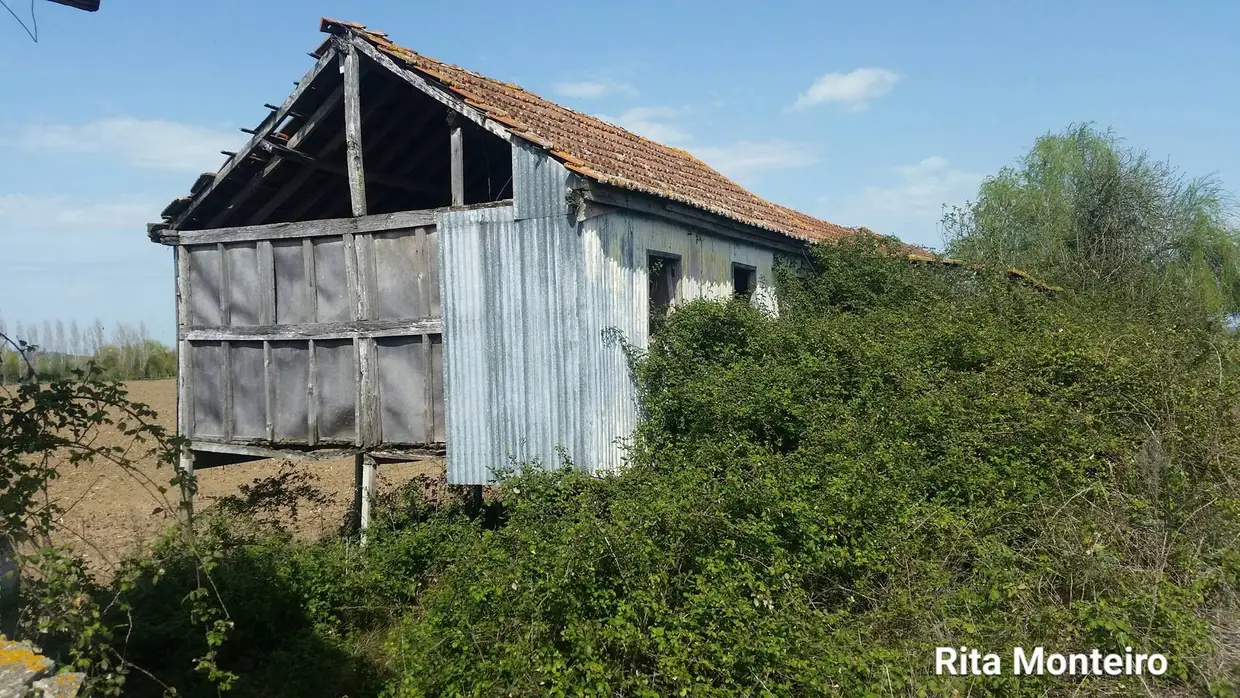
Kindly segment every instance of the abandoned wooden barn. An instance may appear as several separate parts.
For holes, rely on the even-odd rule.
[[[360,25],[324,19],[321,29],[331,36],[312,54],[316,63],[217,173],[201,175],[188,196],[173,201],[148,231],[153,240],[175,248],[179,344],[179,423],[197,468],[262,457],[322,457],[364,453],[366,461],[447,456],[450,483],[484,485],[514,459],[558,464],[562,454],[594,473],[622,465],[625,440],[636,426],[637,406],[622,347],[606,336],[616,332],[634,346],[645,347],[651,320],[680,300],[744,293],[770,305],[772,265],[779,255],[799,253],[808,242],[837,239],[855,232],[768,202],[735,184],[683,150],[666,147],[508,84],[412,52]]]

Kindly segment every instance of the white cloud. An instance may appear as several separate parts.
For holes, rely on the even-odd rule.
[[[944,205],[960,204],[975,196],[983,176],[952,167],[946,157],[932,156],[915,163],[894,168],[895,182],[888,186],[868,186],[856,195],[828,200],[841,202],[823,212],[827,219],[846,225],[862,225],[881,233],[897,235],[906,241],[926,245],[938,246],[941,241],[937,232]]]
[[[158,220],[163,204],[151,199],[90,200],[62,195],[38,196],[19,194],[0,195],[0,229],[19,234],[38,231],[70,232],[131,230],[136,235],[141,236],[145,229],[145,222]]]
[[[634,107],[617,116],[597,115],[597,117],[657,142],[672,145],[685,142],[691,139],[690,134],[668,121],[686,113],[687,109],[663,106]]]
[[[901,76],[889,70],[871,67],[857,69],[847,73],[836,72],[825,74],[816,79],[809,89],[799,95],[790,110],[802,110],[821,104],[839,104],[850,111],[862,111],[868,106],[868,102],[884,95],[891,91]]]
[[[742,182],[751,179],[759,173],[766,171],[806,166],[815,163],[817,159],[804,144],[780,140],[774,140],[765,142],[741,141],[722,147],[696,147],[691,149],[694,154],[725,175]]]
[[[635,96],[639,93],[633,86],[627,83],[602,80],[581,80],[555,83],[552,87],[553,91],[558,95],[571,98],[586,99],[598,98],[612,94],[621,94],[629,96]]]
[[[198,173],[217,169],[225,159],[220,150],[237,150],[245,141],[241,133],[222,132],[199,126],[164,120],[145,120],[128,117],[112,117],[81,124],[51,124],[24,127],[15,138],[6,139],[5,143],[25,150],[94,155],[115,158],[137,168]]]

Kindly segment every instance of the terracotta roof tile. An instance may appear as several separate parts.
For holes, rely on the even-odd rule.
[[[546,100],[516,85],[489,78],[451,64],[447,64],[391,42],[384,33],[366,29],[363,25],[323,18],[321,29],[329,33],[352,33],[363,38],[405,67],[436,81],[520,137],[546,149],[570,170],[606,184],[670,199],[753,226],[812,241],[836,240],[857,233],[856,229],[833,224],[768,201],[744,189],[686,151],[658,143],[596,118]]]

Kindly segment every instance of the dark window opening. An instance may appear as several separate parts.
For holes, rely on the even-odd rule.
[[[651,336],[661,328],[676,297],[676,289],[680,274],[680,261],[677,257],[653,253],[648,256],[649,301],[648,320],[648,331]]]
[[[740,297],[747,301],[751,299],[757,287],[756,268],[736,263],[732,264],[733,286],[733,292],[734,296]]]

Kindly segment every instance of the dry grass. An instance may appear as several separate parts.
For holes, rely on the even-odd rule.
[[[56,538],[81,553],[95,571],[106,575],[120,557],[150,542],[172,522],[169,512],[153,513],[160,503],[130,475],[107,463],[63,467],[61,477],[50,484],[49,495],[67,509]],[[303,506],[295,527],[299,535],[309,538],[334,534],[344,520],[353,497],[354,473],[352,458],[293,464],[297,470],[318,476],[317,486],[334,500],[327,504]],[[263,460],[198,471],[198,509],[209,505],[214,499],[238,492],[240,486],[277,473],[281,461]],[[159,413],[159,421],[170,429],[175,426],[175,380],[127,382],[131,399],[149,405]],[[420,474],[443,476],[443,463],[429,462],[383,465],[379,471],[381,488],[390,489]],[[170,468],[149,460],[139,462],[138,472],[163,485],[174,475]],[[100,443],[125,445],[125,437],[116,431],[100,434]]]

